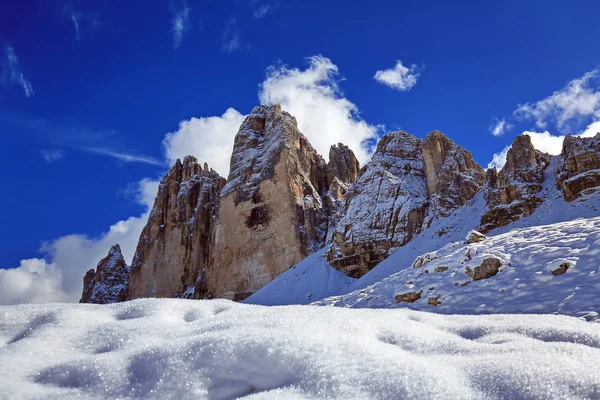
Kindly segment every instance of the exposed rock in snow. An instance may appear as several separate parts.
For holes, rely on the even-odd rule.
[[[415,309],[434,311],[428,298],[435,297],[439,303],[435,308],[436,312],[457,314],[488,313],[552,313],[576,316],[589,320],[599,320],[600,304],[597,299],[600,288],[600,217],[582,218],[556,224],[517,229],[495,236],[491,236],[481,242],[470,244],[459,242],[450,243],[436,251],[418,258],[417,268],[410,268],[410,261],[400,258],[401,253],[395,253],[386,260],[387,264],[396,264],[399,271],[371,285],[340,296],[326,298],[316,304],[349,307],[370,307],[375,308],[404,306]],[[396,295],[408,292],[422,293],[420,298],[412,303],[397,303]]]
[[[487,237],[479,232],[474,230],[471,230],[465,239],[465,242],[468,244],[477,243],[482,241],[486,239]]]
[[[594,191],[600,184],[600,132],[594,137],[589,138],[577,137],[568,134],[563,141],[562,155],[562,161],[558,167],[557,176],[557,184],[562,190],[566,201],[572,201],[587,193]]]
[[[528,135],[521,135],[516,137],[507,154],[507,160],[501,171],[497,173],[494,167],[487,171],[485,191],[485,195],[489,210],[482,216],[480,231],[485,233],[495,228],[501,227],[518,220],[531,214],[544,200],[538,196],[544,180],[544,172],[550,161],[550,156],[535,149]]]
[[[538,315],[446,316],[408,310],[358,310],[310,306],[264,307],[238,304],[223,300],[195,301],[176,299],[145,299],[107,306],[66,304],[32,305],[0,307],[0,377],[1,397],[9,399],[229,399],[247,396],[253,399],[435,399],[494,399],[597,398],[600,363],[600,326],[564,316]],[[399,303],[412,306],[428,300],[422,298],[414,303]]]
[[[474,161],[470,152],[457,145],[445,135],[438,131],[432,131],[421,141],[421,148],[426,177],[431,209],[434,215],[444,217],[449,215],[456,209],[464,205],[475,196],[485,182],[485,173],[482,167]]]
[[[85,275],[82,297],[79,303],[87,303],[106,304],[124,301],[127,297],[129,282],[129,268],[126,264],[119,245],[115,244],[111,248],[107,256],[98,263],[96,270],[90,269]]]
[[[188,297],[195,298],[204,297],[206,290],[204,276],[208,258],[210,234],[218,205],[218,194],[225,184],[225,179],[221,177],[205,163],[202,168],[193,156],[186,156],[183,161],[177,160],[165,177],[161,180],[155,202],[146,226],[142,231],[132,263],[129,299],[144,297]]]
[[[298,129],[296,119],[276,105],[256,107],[243,123],[235,139],[229,179],[221,194],[219,212],[215,223],[213,247],[211,251],[211,260],[206,277],[210,296],[241,300],[268,283],[284,271],[321,247],[324,242],[328,224],[328,212],[322,197],[327,189],[327,165]]]
[[[389,133],[382,137],[372,158],[361,175],[345,196],[334,218],[334,228],[331,234],[331,244],[327,256],[328,261],[337,269],[352,277],[360,277],[389,255],[393,249],[406,243],[423,228],[427,207],[428,196],[422,156],[417,138],[403,131]]]

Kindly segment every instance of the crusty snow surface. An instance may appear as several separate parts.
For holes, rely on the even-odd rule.
[[[224,399],[240,397],[278,399],[331,398],[344,399],[458,398],[597,398],[600,394],[600,325],[565,316],[535,315],[449,316],[403,309],[389,310],[368,310],[307,306],[268,307],[239,304],[223,300],[199,301],[176,299],[145,299],[111,305],[60,304],[8,306],[0,308],[0,397],[10,399],[73,399],[77,398]]]

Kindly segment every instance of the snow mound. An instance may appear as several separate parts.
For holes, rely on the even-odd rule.
[[[446,316],[408,310],[366,310],[305,306],[267,307],[239,304],[223,300],[199,301],[176,299],[145,299],[111,305],[57,304],[0,307],[0,383],[3,398],[15,399],[136,398],[165,399],[227,399],[246,396],[255,399],[326,398],[349,399],[432,398],[597,398],[600,375],[600,326],[564,316]]]
[[[477,313],[553,313],[577,316],[590,320],[599,320],[600,304],[598,294],[600,290],[600,217],[586,219],[582,218],[571,221],[549,225],[518,229],[474,243],[456,242],[448,244],[439,250],[421,255],[399,272],[393,274],[379,282],[344,295],[324,299],[318,304],[351,307],[402,307],[446,313],[470,314]],[[395,253],[385,261],[394,262]]]

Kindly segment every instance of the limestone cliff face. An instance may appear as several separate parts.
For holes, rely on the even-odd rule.
[[[358,177],[360,169],[359,163],[353,151],[347,146],[339,142],[337,145],[331,145],[329,153],[329,161],[327,167],[327,178],[329,183],[333,182],[335,178],[342,182],[349,184],[353,183]]]
[[[544,179],[544,172],[549,163],[550,156],[535,149],[528,135],[520,135],[515,139],[508,152],[506,162],[501,171],[497,172],[495,168],[488,170],[486,176],[485,197],[489,210],[482,216],[480,231],[487,232],[495,228],[504,226],[523,217],[530,215],[543,201],[537,194],[541,190]]]
[[[325,197],[328,213],[333,216],[337,210],[340,203],[347,191],[350,185],[354,183],[358,177],[360,172],[360,168],[359,163],[353,151],[341,142],[336,145],[331,145],[329,153],[329,162],[327,165],[327,178],[328,190]]]
[[[112,246],[107,256],[98,263],[96,270],[91,269],[85,274],[83,282],[83,291],[80,303],[88,303],[103,304],[114,303],[124,301],[127,297],[129,281],[129,269],[121,253],[120,245],[117,244]]]
[[[335,217],[335,227],[330,236],[330,247],[326,257],[331,265],[350,276],[357,277],[361,276],[390,254],[391,250],[408,242],[422,228],[427,209],[427,189],[422,156],[417,138],[403,131],[387,133],[381,140],[373,156],[362,174],[344,197]]]
[[[293,265],[323,245],[327,229],[329,215],[322,197],[328,189],[327,164],[298,129],[296,119],[276,105],[256,107],[244,121],[235,139],[228,182],[221,192],[218,215],[215,221],[211,250],[210,265],[207,270],[206,281],[210,297],[222,297],[237,300],[242,299],[265,285]]]
[[[327,259],[335,268],[353,277],[359,277],[363,275],[397,248],[404,245],[425,228],[432,219],[447,216],[473,198],[483,185],[485,177],[483,169],[473,161],[471,153],[456,144],[439,131],[430,132],[422,141],[404,131],[387,133],[380,141],[372,159],[354,185],[349,188],[334,218],[334,227],[331,231]]]
[[[575,137],[569,134],[564,140],[561,155],[562,159],[557,171],[557,182],[558,186],[563,192],[564,197],[566,201],[572,201],[600,186],[600,132],[594,137],[589,138]]]
[[[453,211],[462,206],[472,199],[484,184],[485,180],[485,170],[474,161],[470,152],[459,146],[441,132],[432,130],[422,141],[421,148],[431,210],[437,217],[444,217],[450,215]]]
[[[195,298],[204,297],[206,290],[204,275],[208,260],[209,242],[218,205],[219,193],[225,184],[225,179],[221,177],[205,163],[202,168],[193,156],[186,156],[183,161],[177,160],[165,177],[161,180],[156,199],[147,224],[143,230],[132,262],[129,292],[129,299],[144,297],[190,297]]]

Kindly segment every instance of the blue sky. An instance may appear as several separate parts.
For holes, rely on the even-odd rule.
[[[584,132],[590,124],[600,120],[597,43],[600,42],[599,5],[597,1],[298,1],[296,0],[142,1],[6,1],[0,6],[0,168],[5,194],[0,196],[1,221],[0,241],[4,243],[0,268],[18,268],[35,277],[27,283],[76,287],[82,270],[94,265],[109,249],[111,241],[132,242],[124,252],[132,253],[158,180],[175,158],[189,151],[226,173],[229,158],[227,148],[243,115],[261,100],[282,102],[295,115],[317,149],[324,149],[329,141],[346,141],[367,160],[369,153],[359,142],[370,136],[371,142],[386,130],[404,129],[420,137],[437,128],[471,151],[477,161],[485,167],[495,154],[501,165],[502,152],[520,132],[529,131],[537,134],[535,143],[544,150],[560,148],[560,135]],[[31,282],[49,273],[56,282]],[[71,285],[64,277],[71,273],[78,278]]]

